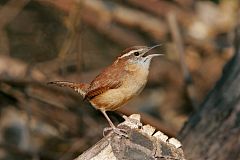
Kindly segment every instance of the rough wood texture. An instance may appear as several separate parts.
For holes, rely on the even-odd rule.
[[[151,160],[162,159],[160,160],[174,159],[181,160],[185,159],[182,151],[180,142],[174,138],[169,138],[160,131],[154,133],[156,129],[148,125],[142,126],[142,123],[140,121],[140,115],[135,114],[129,117],[125,117],[126,120],[117,127],[124,129],[127,132],[128,138],[122,137],[112,132],[111,132],[105,137],[92,147],[74,160],[123,160],[121,159],[128,160],[142,160],[144,159]]]
[[[202,105],[199,111],[193,115],[185,126],[180,134],[180,138],[182,142],[185,153],[187,159],[202,160],[202,159],[215,160],[235,160],[240,159],[240,111],[240,69],[240,29],[239,27],[236,36],[236,40],[235,55],[229,63],[225,66],[222,77],[208,96]]]

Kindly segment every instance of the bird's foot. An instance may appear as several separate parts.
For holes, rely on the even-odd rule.
[[[106,136],[105,132],[106,133],[110,131],[112,131],[118,135],[122,137],[128,138],[128,134],[127,134],[126,130],[115,127],[111,128],[113,127],[106,127],[108,128],[104,128],[103,133],[104,138]]]

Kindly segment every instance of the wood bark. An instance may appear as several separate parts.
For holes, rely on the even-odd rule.
[[[155,129],[149,125],[142,126],[142,124],[140,121],[140,115],[135,114],[129,117],[125,117],[126,120],[117,127],[125,130],[127,134],[127,137],[117,135],[111,131],[111,132],[96,144],[74,160],[102,160],[100,159],[109,160],[144,160],[142,159],[153,160],[159,159],[163,160],[174,159],[181,160],[185,159],[182,151],[180,142],[174,138],[169,138],[161,132],[159,131],[155,133]]]
[[[240,159],[240,82],[240,37],[240,28],[236,31],[235,50],[235,55],[229,63],[224,67],[222,78],[218,82],[214,88],[209,94],[201,106],[199,111],[192,115],[188,122],[182,130],[179,136],[180,139],[183,144],[183,148],[185,152],[187,159],[202,160],[202,159],[215,160],[235,160]]]

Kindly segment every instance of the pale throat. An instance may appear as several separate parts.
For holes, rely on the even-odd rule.
[[[128,67],[131,71],[139,69],[144,70],[149,70],[150,65],[151,61],[152,58],[144,58],[146,59],[137,60],[139,61],[131,60],[130,61],[127,65],[128,66],[127,69]]]

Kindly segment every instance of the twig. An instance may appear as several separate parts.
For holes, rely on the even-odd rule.
[[[87,24],[114,41],[123,46],[129,46],[139,44],[145,44],[144,38],[138,34],[134,31],[131,31],[131,29],[140,30],[148,34],[152,37],[157,40],[162,40],[167,34],[168,30],[166,25],[162,19],[152,15],[139,10],[126,7],[115,2],[104,1],[100,0],[81,0],[82,7],[81,11],[82,19],[83,23]],[[60,0],[56,0],[55,7],[56,6],[68,13],[69,13],[72,7],[73,3],[67,7],[61,8],[62,6],[56,4]],[[37,0],[43,2],[54,3],[47,0]]]
[[[143,31],[151,35],[151,37],[156,38],[154,39],[159,39],[163,38],[166,34],[167,33],[167,29],[166,25],[162,20],[151,15],[147,13],[134,9],[123,6],[116,3],[110,3],[111,7],[108,7],[108,2],[107,2],[100,0],[90,0],[92,1],[87,0],[83,0],[82,5],[83,3],[84,11],[87,11],[86,12],[90,11],[94,12],[97,17],[98,17],[100,21],[102,21],[106,23],[111,23],[115,21],[116,22],[121,24],[122,25],[127,26],[131,28],[138,28]]]
[[[79,72],[82,64],[80,60],[81,56],[79,55],[82,54],[81,47],[79,44],[81,42],[80,38],[81,38],[82,31],[81,14],[81,3],[77,1],[75,5],[73,7],[69,12],[69,15],[65,22],[66,26],[68,29],[67,37],[63,43],[62,47],[59,52],[58,57],[60,61],[60,64],[65,62],[66,57],[68,56],[72,57],[74,56],[71,54],[77,53],[74,57],[78,58],[77,59],[77,68]]]
[[[10,0],[2,9],[1,7],[0,14],[0,30],[2,29],[17,16],[30,0]]]
[[[193,15],[192,13],[181,9],[176,5],[172,5],[174,4],[167,2],[169,1],[151,0],[128,0],[127,2],[139,7],[145,10],[159,16],[160,17],[166,17],[170,12],[175,11],[177,14],[178,19],[181,23],[182,24],[187,25],[192,17],[193,19]]]
[[[5,26],[9,24],[9,22],[10,22],[20,13],[23,8],[30,0],[11,0],[5,4],[0,10],[0,45],[0,54],[9,54],[10,50],[9,42],[7,34],[5,30],[4,31]]]
[[[175,13],[174,12],[170,12],[167,17],[170,28],[176,47],[177,50],[179,55],[179,59],[182,71],[184,78],[184,80],[186,84],[186,88],[188,96],[189,97],[193,107],[195,110],[197,109],[197,105],[195,95],[195,91],[193,85],[192,78],[190,74],[185,61],[184,48],[182,39],[180,34],[179,29],[177,22]]]

